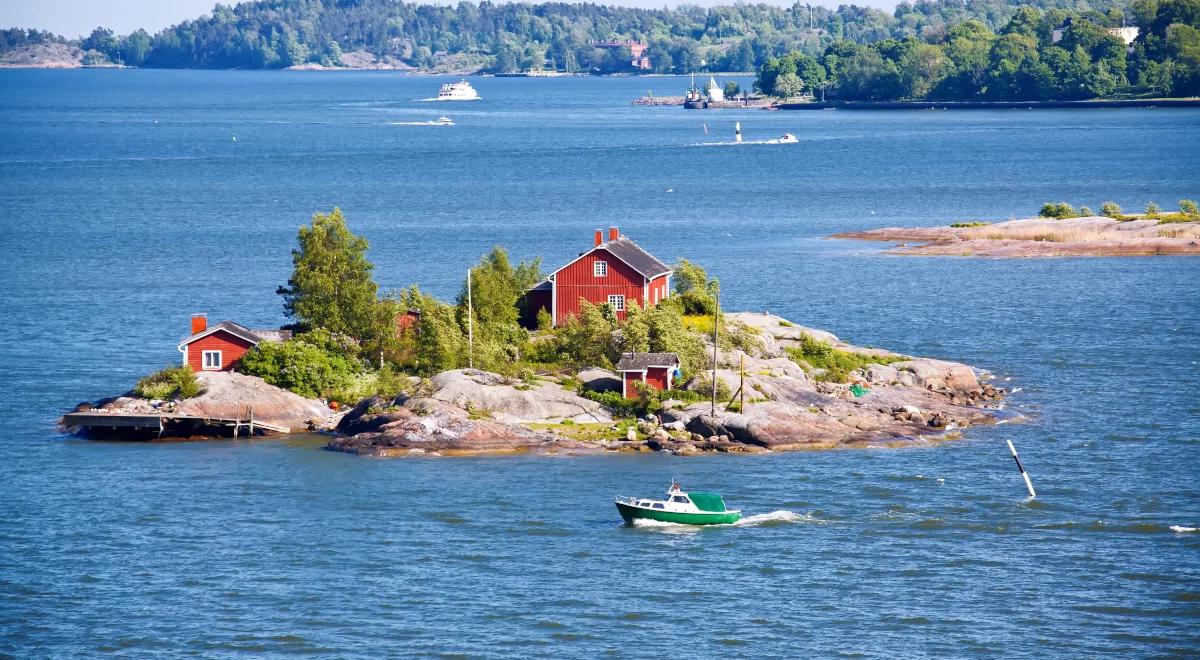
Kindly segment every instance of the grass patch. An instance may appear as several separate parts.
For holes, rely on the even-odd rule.
[[[795,324],[785,319],[780,319],[778,323],[779,323],[780,326],[785,327],[795,327]]]
[[[1174,213],[1160,214],[1157,217],[1159,225],[1166,224],[1189,223],[1194,222],[1200,222],[1200,215],[1193,215],[1180,212]]]
[[[966,222],[952,223],[949,227],[956,228],[966,228],[981,227],[990,225],[992,223],[980,221],[974,221],[972,222]]]
[[[802,337],[800,346],[785,349],[791,359],[809,370],[822,370],[813,376],[817,381],[844,383],[848,381],[851,372],[871,364],[887,364],[908,359],[901,356],[882,356],[853,352],[835,348],[829,343],[820,341],[806,334]]]
[[[582,442],[598,442],[608,440],[625,439],[629,426],[636,426],[636,419],[622,419],[614,422],[574,422],[568,419],[561,423],[531,423],[526,425],[532,429],[544,431],[552,431],[563,437]],[[612,429],[616,425],[616,430]]]
[[[196,396],[201,393],[201,388],[194,373],[190,367],[181,365],[172,367],[167,367],[138,381],[132,391],[138,397],[150,400],[188,399]]]

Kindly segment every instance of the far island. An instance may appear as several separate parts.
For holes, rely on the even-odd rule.
[[[1200,255],[1200,215],[1194,202],[1181,199],[1179,212],[1164,213],[1151,203],[1143,214],[1124,215],[1116,204],[1106,203],[1100,216],[1085,207],[1078,211],[1064,203],[1046,204],[1040,217],[996,222],[971,221],[932,227],[884,228],[835,234],[830,238],[880,241],[900,243],[887,251],[893,254],[990,257],[997,258],[1033,257]]]

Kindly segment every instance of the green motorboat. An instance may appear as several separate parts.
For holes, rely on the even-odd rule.
[[[616,497],[615,504],[627,524],[632,524],[635,520],[640,519],[690,525],[705,525],[730,524],[738,521],[741,517],[740,510],[728,510],[721,496],[717,493],[700,491],[684,492],[678,483],[673,483],[668,491],[666,500],[657,500],[627,497]]]

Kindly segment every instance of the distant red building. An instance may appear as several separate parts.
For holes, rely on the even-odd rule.
[[[178,349],[183,355],[183,364],[191,367],[193,371],[230,371],[238,360],[253,347],[264,341],[286,341],[292,334],[289,330],[259,329],[252,330],[231,321],[223,321],[209,328],[206,315],[193,315],[191,323],[191,335],[179,343]]]
[[[648,44],[631,40],[618,40],[614,41],[607,41],[593,42],[592,46],[597,48],[612,49],[617,49],[623,47],[628,47],[630,52],[630,66],[637,69],[644,70],[649,70],[653,67],[651,61],[646,54],[648,48]]]
[[[542,308],[550,312],[555,326],[561,325],[568,317],[579,314],[581,299],[597,305],[610,304],[616,312],[619,319],[624,319],[627,305],[635,300],[642,309],[654,306],[669,296],[671,269],[628,238],[621,235],[616,227],[610,227],[606,242],[602,230],[595,230],[594,247],[550,275],[548,279],[526,293],[526,321],[534,320]]]

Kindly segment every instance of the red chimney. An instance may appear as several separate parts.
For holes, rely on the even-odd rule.
[[[603,234],[602,230],[596,228],[594,237],[595,239],[595,246],[600,246],[603,242],[602,238]]]
[[[608,241],[616,241],[619,237],[619,232],[617,226],[610,226],[608,230]]]
[[[207,318],[205,314],[193,314],[191,321],[191,331],[193,335],[204,332],[207,328]]]

